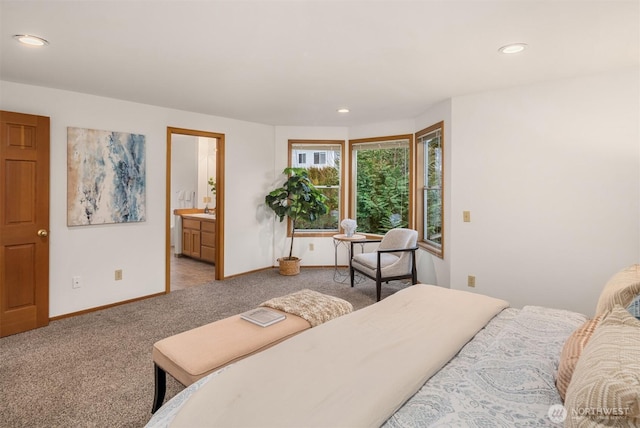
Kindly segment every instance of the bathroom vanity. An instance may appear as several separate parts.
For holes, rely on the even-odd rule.
[[[215,235],[216,219],[215,214],[193,213],[181,214],[182,220],[182,255],[185,256],[211,263],[215,263]]]

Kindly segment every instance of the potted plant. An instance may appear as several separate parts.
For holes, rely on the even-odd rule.
[[[208,178],[208,184],[211,188],[212,198],[210,197],[205,197],[205,206],[204,213],[210,213],[211,211],[208,206],[208,202],[209,203],[213,202],[214,209],[216,205],[216,184],[213,177]],[[215,213],[215,209],[213,212]]]
[[[213,177],[210,177],[208,180],[208,184],[211,188],[211,192],[215,197],[216,191],[216,184]]]
[[[325,202],[327,197],[316,188],[311,181],[305,168],[287,167],[282,173],[289,176],[282,186],[271,191],[265,198],[265,202],[275,213],[281,222],[286,218],[290,218],[292,227],[290,248],[288,257],[279,258],[280,273],[284,275],[295,275],[299,273],[300,258],[292,256],[293,242],[297,220],[313,221],[328,212],[328,208]]]

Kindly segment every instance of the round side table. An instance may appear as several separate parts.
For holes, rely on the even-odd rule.
[[[335,268],[334,273],[334,281],[342,283],[346,282],[350,277],[349,270],[342,272],[338,266],[338,248],[341,244],[347,248],[348,258],[349,262],[351,259],[351,242],[362,241],[366,239],[366,235],[355,234],[349,237],[345,234],[337,234],[333,235],[334,251],[334,264]],[[362,282],[365,279],[359,275],[356,279],[356,283]],[[364,242],[360,245],[362,251],[364,247]]]

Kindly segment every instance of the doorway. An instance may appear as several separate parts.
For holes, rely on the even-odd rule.
[[[181,231],[173,231],[174,227],[180,227],[173,222],[174,216],[172,204],[177,189],[172,189],[172,160],[179,146],[190,140],[187,136],[196,139],[208,139],[215,142],[215,177],[209,177],[214,179],[216,189],[213,200],[204,193],[206,203],[211,204],[215,207],[215,243],[214,280],[224,279],[224,160],[224,148],[225,138],[224,134],[188,129],[168,127],[167,132],[166,195],[166,280],[165,293],[169,293],[171,289],[171,269],[173,253],[172,235],[181,235]],[[185,190],[181,189],[181,201],[189,200],[194,209],[198,207],[201,193],[187,189],[189,194],[185,195]],[[205,178],[199,177],[197,187],[209,187],[207,174],[203,174]]]

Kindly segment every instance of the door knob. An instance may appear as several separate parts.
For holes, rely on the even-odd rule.
[[[37,235],[41,237],[47,237],[48,235],[48,231],[44,229],[40,229],[39,231],[38,229]]]

